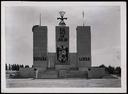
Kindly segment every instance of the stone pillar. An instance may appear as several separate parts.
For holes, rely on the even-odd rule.
[[[58,69],[69,69],[70,65],[69,58],[69,27],[67,26],[61,25],[63,26],[56,26],[56,59],[55,68]]]
[[[77,26],[77,30],[76,28],[77,32],[77,59],[78,63],[77,61],[79,69],[80,69],[84,70],[82,69],[88,70],[85,68],[91,67],[91,37],[90,26]]]
[[[35,27],[34,25],[32,29],[33,33],[33,66],[36,68],[45,70],[46,69],[48,64],[46,63],[48,63],[47,50],[47,26],[42,26],[36,25]]]

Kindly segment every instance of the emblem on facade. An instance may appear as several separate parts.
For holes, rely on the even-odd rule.
[[[65,20],[67,20],[67,18],[64,18],[65,11],[60,11],[59,13],[61,17],[59,18],[57,18],[57,20],[61,20],[59,24],[60,25],[66,25],[64,21]]]
[[[68,60],[68,48],[63,46],[59,46],[61,47],[57,47],[57,58],[60,63],[61,61],[61,64],[65,64],[69,62],[67,62]]]

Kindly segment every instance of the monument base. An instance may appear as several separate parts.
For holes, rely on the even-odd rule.
[[[59,78],[57,79],[68,78],[91,78],[89,79],[94,78],[104,78],[102,77],[106,76],[105,68],[93,67],[88,68],[82,67],[77,70],[75,68],[75,70],[70,68],[70,65],[56,65],[55,68],[46,69],[42,69],[38,68],[37,79],[55,79]],[[19,73],[18,71],[18,76],[16,77],[21,78],[35,78],[36,74],[36,71],[35,73],[34,68],[20,68]]]
[[[73,70],[59,70],[59,78],[88,78],[88,72],[87,71],[83,71]]]
[[[69,70],[70,69],[70,65],[55,65],[55,69],[58,70]]]
[[[47,70],[45,71],[39,71],[38,74],[38,79],[45,79],[46,78],[47,79],[51,79],[58,78],[58,72],[55,70]]]

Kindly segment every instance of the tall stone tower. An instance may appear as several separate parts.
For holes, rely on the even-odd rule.
[[[77,57],[78,62],[78,66],[79,68],[83,68],[87,67],[85,68],[91,67],[91,37],[90,26],[77,26],[77,30],[76,28],[77,32],[77,55],[78,59]]]
[[[57,25],[56,28],[56,59],[55,68],[58,69],[68,69],[69,67],[69,27],[65,25],[67,24],[64,23],[64,19],[68,19],[63,17],[65,13],[64,11],[60,11],[59,13],[60,13],[61,18],[56,18],[61,20],[58,27]]]
[[[47,49],[47,26],[35,25],[35,27],[34,25],[32,29],[33,33],[33,65],[34,67],[40,69],[38,68],[43,69],[45,70],[46,69],[48,64]]]

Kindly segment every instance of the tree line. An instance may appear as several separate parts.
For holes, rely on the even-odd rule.
[[[6,64],[5,67],[6,70],[19,71],[20,68],[29,68],[30,66],[29,65],[17,64]]]
[[[108,67],[102,64],[103,65],[98,66],[101,68],[105,68],[105,71],[110,74],[115,74],[119,76],[121,76],[121,68],[119,66],[115,67],[109,66]]]

